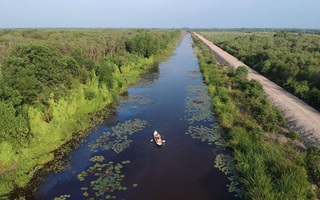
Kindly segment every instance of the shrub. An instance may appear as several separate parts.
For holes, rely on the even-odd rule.
[[[308,150],[307,161],[308,170],[310,175],[314,182],[318,184],[319,187],[320,185],[320,148],[315,146],[311,146]]]

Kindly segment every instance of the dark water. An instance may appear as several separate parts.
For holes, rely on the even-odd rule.
[[[193,41],[190,35],[186,35],[181,42],[170,59],[144,75],[140,83],[129,88],[127,96],[123,97],[115,115],[99,126],[87,136],[79,147],[71,152],[70,157],[65,164],[66,170],[62,172],[49,174],[42,183],[38,186],[37,199],[53,199],[62,195],[70,195],[70,199],[104,199],[108,193],[98,197],[93,196],[95,191],[88,189],[89,196],[84,196],[81,187],[90,187],[90,176],[84,181],[80,182],[76,176],[94,164],[88,160],[95,155],[103,155],[106,163],[110,161],[119,162],[129,159],[130,163],[125,165],[121,172],[125,177],[123,183],[128,189],[124,191],[115,191],[110,195],[114,195],[119,199],[184,199],[234,199],[233,194],[229,193],[227,187],[228,177],[214,167],[214,150],[215,146],[191,137],[187,132],[189,126],[201,125],[208,126],[215,123],[212,113],[209,117],[191,123],[189,118],[194,118],[188,111],[188,100],[196,94],[191,92],[198,91],[202,88],[206,89],[199,71],[198,61],[194,54],[191,45]],[[90,145],[106,131],[110,131],[113,126],[134,119],[146,120],[149,125],[127,138],[132,140],[129,147],[118,154],[111,150],[100,150],[96,152],[90,151]],[[154,130],[158,131],[165,139],[165,145],[160,148],[150,141]],[[134,182],[139,187],[131,187]]]

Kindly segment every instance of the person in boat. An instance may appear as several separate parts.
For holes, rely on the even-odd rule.
[[[157,142],[160,140],[160,137],[158,133],[155,138]]]

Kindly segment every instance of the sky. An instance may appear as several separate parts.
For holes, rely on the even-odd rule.
[[[320,29],[320,0],[0,0],[0,28],[180,28],[184,27],[193,28],[301,28]]]

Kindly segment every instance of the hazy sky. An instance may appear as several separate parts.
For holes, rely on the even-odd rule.
[[[0,0],[0,28],[54,28],[58,27],[62,28],[71,27],[96,28],[177,28],[183,27],[200,28],[240,28],[244,27],[249,28],[311,28],[320,29],[320,0]]]

